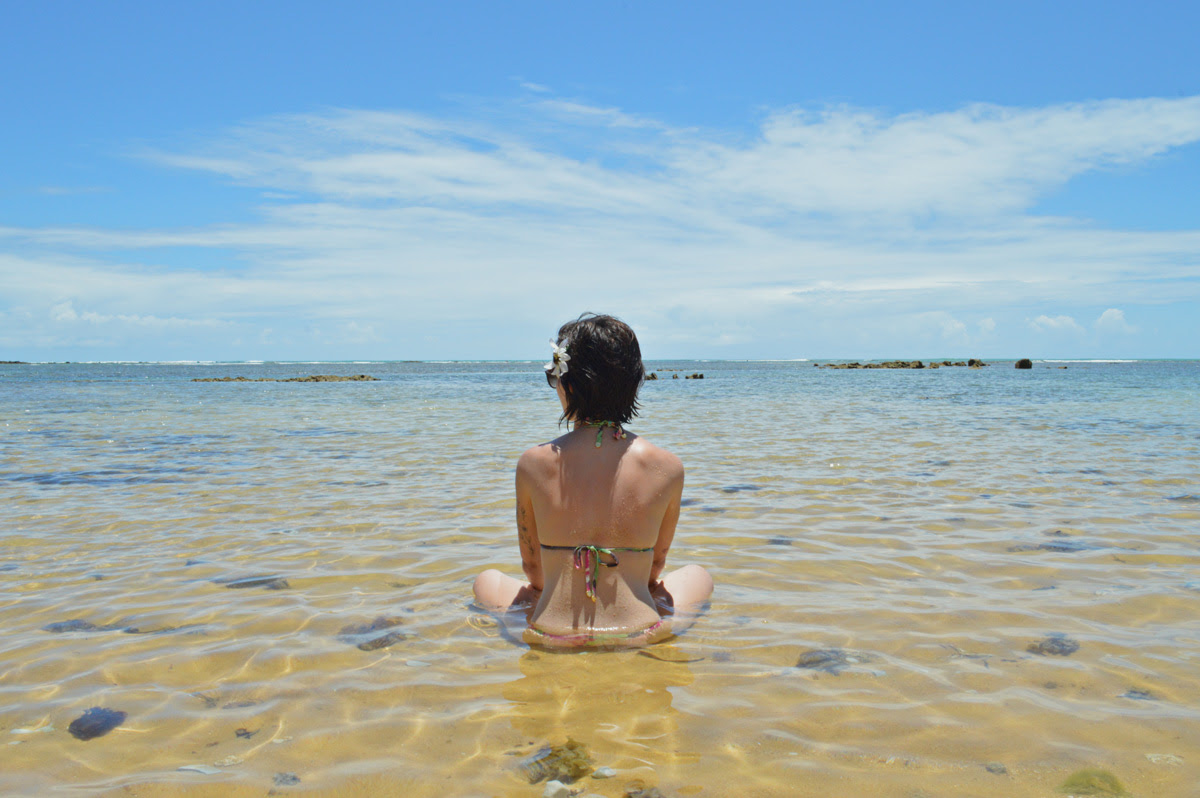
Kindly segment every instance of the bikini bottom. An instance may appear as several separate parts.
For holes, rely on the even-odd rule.
[[[534,642],[551,647],[582,647],[586,646],[603,647],[615,647],[640,645],[652,638],[656,632],[665,627],[669,620],[664,618],[642,629],[624,633],[618,633],[595,631],[584,631],[563,635],[549,633],[530,625],[527,630],[528,634],[527,641]]]

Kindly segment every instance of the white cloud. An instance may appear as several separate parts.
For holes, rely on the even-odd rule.
[[[61,323],[85,322],[90,324],[101,325],[115,323],[157,328],[182,327],[208,327],[219,326],[221,322],[210,319],[163,318],[151,315],[131,315],[127,314],[107,315],[92,311],[76,312],[72,302],[68,301],[56,304],[50,310],[50,316],[53,321]]]
[[[1041,315],[1029,322],[1031,327],[1038,332],[1051,332],[1064,331],[1081,333],[1085,330],[1070,316],[1062,315],[1051,317],[1045,315]]]
[[[1137,328],[1127,322],[1123,311],[1115,308],[1108,308],[1097,319],[1094,325],[1096,329],[1102,332],[1106,332],[1121,333],[1125,334],[1137,332]]]
[[[1085,318],[1117,302],[1142,304],[1200,300],[1200,230],[1138,232],[1028,215],[1030,205],[1082,173],[1140,161],[1200,139],[1200,97],[1109,101],[1028,109],[975,105],[953,111],[897,115],[853,108],[769,113],[753,136],[670,127],[656,120],[540,93],[495,118],[458,119],[402,112],[348,111],[278,117],[248,123],[201,147],[146,154],[153,163],[203,173],[252,188],[265,204],[241,223],[199,228],[144,229],[81,227],[0,228],[0,304],[62,327],[229,328],[229,337],[269,345],[319,329],[321,341],[371,344],[426,334],[440,324],[559,321],[583,308],[616,310],[666,340],[731,346],[772,336],[901,330],[912,340],[972,341],[966,318],[984,335],[1021,326],[1024,308],[1060,308]],[[1039,315],[1026,325],[1038,333],[1084,331],[1073,316]],[[171,267],[172,250],[212,251],[205,269]],[[1097,330],[1131,330],[1121,311],[1111,308],[1094,323]],[[163,253],[160,265],[131,264],[121,258],[135,250]],[[462,339],[459,355],[471,356],[478,341]]]
[[[957,319],[949,318],[942,323],[942,338],[954,341],[968,341],[966,325]]]

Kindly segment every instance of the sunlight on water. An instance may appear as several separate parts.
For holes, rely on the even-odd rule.
[[[508,640],[496,620],[470,607],[470,580],[486,566],[519,573],[512,517],[512,469],[522,449],[556,435],[557,402],[534,364],[121,364],[0,366],[0,483],[6,500],[0,559],[0,794],[34,796],[67,785],[95,794],[261,795],[268,790],[351,795],[542,795],[520,767],[541,745],[577,740],[616,777],[580,781],[585,792],[620,797],[637,782],[671,795],[1047,795],[1080,768],[1111,770],[1135,796],[1186,796],[1200,780],[1200,363],[1066,361],[1017,372],[1008,362],[977,370],[833,371],[806,362],[657,364],[664,379],[646,384],[644,419],[631,427],[681,456],[689,474],[673,562],[704,564],[718,581],[710,613],[687,634],[647,652],[545,653]],[[192,383],[199,376],[287,377],[313,373],[375,374],[379,383]],[[68,729],[91,706],[127,713],[113,730],[85,742]],[[664,367],[705,372],[705,380],[671,380]]]

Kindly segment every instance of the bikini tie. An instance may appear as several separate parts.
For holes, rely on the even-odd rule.
[[[595,426],[597,430],[595,445],[599,449],[602,445],[603,432],[605,427],[611,427],[613,440],[618,440],[625,439],[627,434],[618,422],[604,420],[596,421],[585,419],[581,423],[588,426]]]
[[[612,549],[591,545],[583,545],[573,548],[573,562],[574,568],[583,571],[585,576],[585,593],[592,602],[596,602],[598,573],[599,566],[612,567],[619,565],[619,560]],[[611,557],[612,562],[605,562],[601,556]]]

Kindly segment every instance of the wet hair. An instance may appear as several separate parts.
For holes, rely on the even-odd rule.
[[[559,345],[565,344],[570,357],[568,370],[560,379],[565,391],[567,404],[560,421],[571,419],[627,423],[638,414],[637,395],[646,375],[636,334],[627,324],[612,316],[586,313],[575,320],[560,326],[557,338]]]

